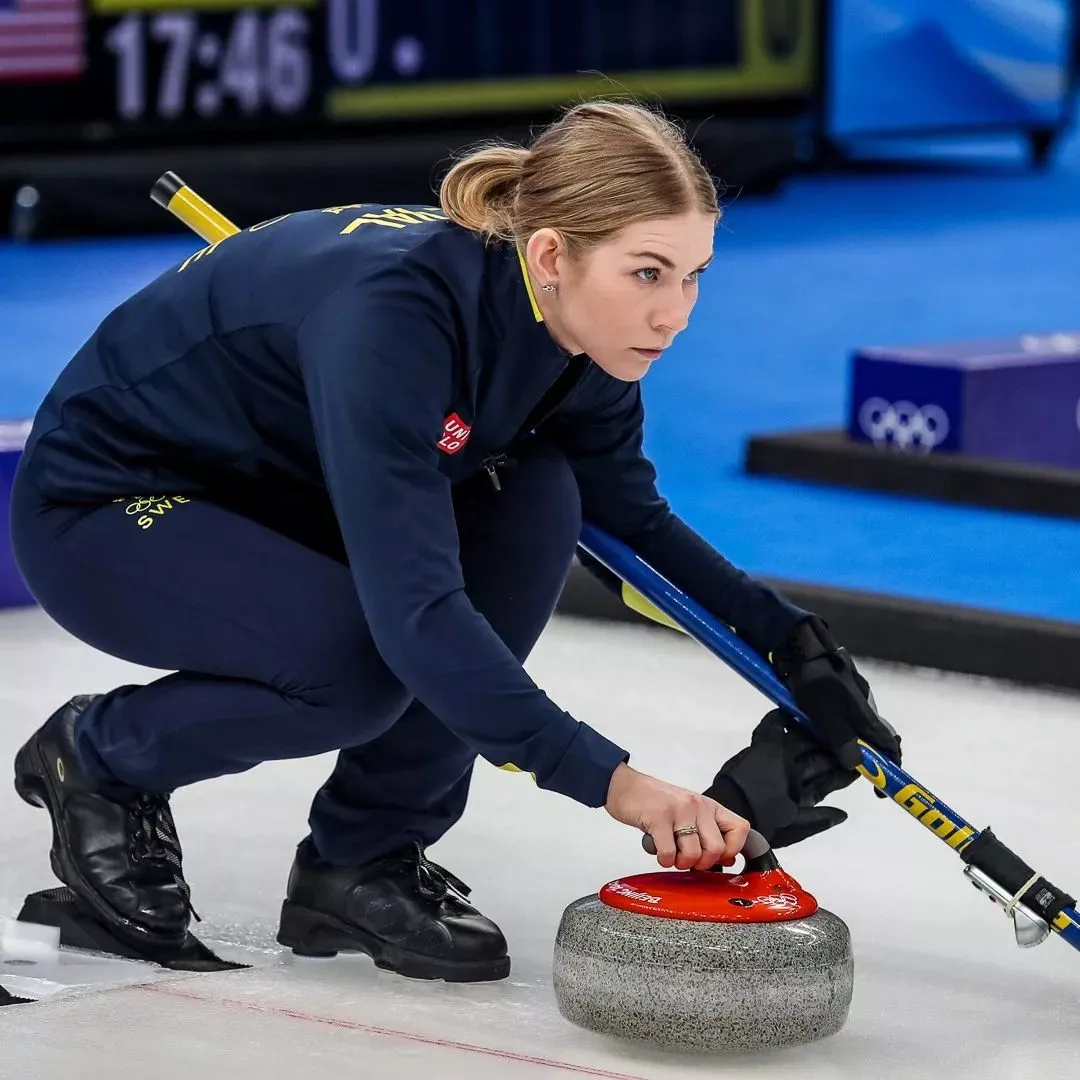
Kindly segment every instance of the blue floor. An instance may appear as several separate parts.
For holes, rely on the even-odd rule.
[[[760,575],[1080,622],[1080,523],[742,476],[740,470],[745,438],[754,433],[843,424],[849,354],[854,347],[1080,329],[1080,137],[1068,141],[1048,175],[1026,173],[1005,157],[995,169],[840,176],[794,180],[775,199],[731,200],[690,328],[646,380],[648,448],[659,469],[662,489],[680,514],[736,563]],[[0,419],[29,416],[66,359],[111,306],[196,245],[182,237],[101,243],[0,244]]]

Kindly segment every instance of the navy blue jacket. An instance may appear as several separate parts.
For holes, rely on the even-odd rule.
[[[364,612],[381,656],[408,688],[485,759],[534,773],[538,784],[592,806],[603,805],[611,772],[628,753],[550,701],[466,598],[459,561],[450,487],[510,447],[553,382],[570,369],[568,393],[539,427],[566,453],[579,484],[584,517],[627,543],[664,575],[766,652],[806,614],[733,567],[678,519],[656,491],[654,470],[643,454],[640,386],[613,379],[584,357],[573,359],[550,337],[514,245],[488,244],[431,208],[364,205],[299,212],[257,225],[199,252],[157,278],[111,313],[61,374],[36,417],[22,461],[23,476],[52,501],[92,502],[145,492],[208,494],[251,486],[329,492]]]

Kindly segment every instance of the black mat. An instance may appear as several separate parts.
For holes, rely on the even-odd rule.
[[[32,1000],[15,996],[8,991],[2,986],[0,986],[0,1007],[12,1005],[32,1003]]]
[[[747,473],[927,498],[939,501],[1080,519],[1080,470],[998,461],[952,453],[926,454],[883,450],[851,440],[843,429],[824,429],[752,436],[745,447],[744,466]]]

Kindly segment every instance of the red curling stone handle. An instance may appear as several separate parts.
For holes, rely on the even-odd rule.
[[[748,834],[741,852],[745,860],[744,873],[765,871],[779,868],[779,863],[768,842],[763,835],[752,828]],[[642,847],[650,855],[656,855],[656,848],[652,836],[646,832],[642,838]],[[711,868],[715,871],[723,872],[723,867],[718,865]]]

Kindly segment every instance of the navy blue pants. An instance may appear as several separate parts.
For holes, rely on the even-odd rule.
[[[309,821],[313,841],[326,859],[343,863],[367,860],[413,839],[432,844],[461,817],[476,754],[413,697],[381,660],[364,619],[328,503],[279,504],[272,498],[253,499],[238,512],[238,501],[213,502],[164,494],[111,502],[98,507],[47,505],[22,478],[12,499],[12,538],[19,567],[40,606],[64,629],[98,650],[138,664],[175,672],[146,685],[125,685],[105,694],[87,711],[78,733],[83,763],[102,779],[157,793],[252,767],[261,762],[340,751],[332,774],[314,799]],[[550,618],[568,573],[581,525],[579,493],[567,462],[556,450],[533,439],[513,469],[501,473],[501,492],[483,474],[455,487],[454,499],[466,593],[515,656],[524,661]]]

